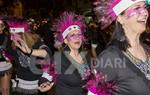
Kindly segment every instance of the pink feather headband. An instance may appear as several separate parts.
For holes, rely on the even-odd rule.
[[[73,30],[78,30],[82,32],[82,31],[84,28],[84,22],[82,16],[79,16],[72,12],[65,12],[59,17],[61,18],[57,19],[53,26],[53,30],[54,30],[59,33],[61,34],[61,38],[59,34],[59,38],[56,38],[60,41],[64,41],[62,40]]]
[[[30,28],[29,25],[26,20],[10,19],[12,20],[8,20],[7,22],[10,28],[11,36],[11,40],[17,40],[21,38],[21,36],[17,33],[19,33],[23,32],[21,33],[26,32],[30,32]]]
[[[147,1],[143,0],[96,0],[98,1],[94,2],[94,4],[96,7],[94,9],[96,15],[99,23],[101,24],[101,28],[103,29],[110,25],[117,17],[119,15],[129,7],[136,3],[143,1],[147,2],[148,5],[150,2],[150,0],[145,0]]]
[[[20,20],[12,19],[13,20],[8,20],[7,22],[10,28],[10,32],[13,33],[26,32],[30,32],[30,27],[28,23],[26,23],[28,22],[24,20]]]

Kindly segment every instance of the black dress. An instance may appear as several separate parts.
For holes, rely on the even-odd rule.
[[[105,74],[107,75],[107,79],[108,81],[112,81],[114,82],[118,89],[114,92],[113,91],[113,95],[150,95],[150,80],[147,79],[144,74],[140,69],[136,67],[134,63],[131,62],[127,56],[125,56],[123,52],[114,46],[111,46],[108,48],[98,56],[99,63],[98,61],[99,66],[98,66],[97,70],[101,71]]]
[[[66,56],[64,53],[62,53],[58,56],[61,56],[61,60],[62,61],[58,62],[59,59],[57,59],[57,65],[60,65],[56,67],[60,67],[59,70],[57,68],[57,71],[59,71],[59,73],[56,84],[56,95],[86,95],[87,91],[83,88],[84,83],[85,85],[85,80],[82,80],[81,76],[76,68],[77,67],[74,67],[70,61]],[[89,58],[87,59],[86,57],[87,61],[88,63],[89,61],[88,62]],[[71,71],[68,70],[71,69]],[[60,64],[61,62],[61,66]]]

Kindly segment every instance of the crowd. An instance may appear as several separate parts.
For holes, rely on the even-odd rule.
[[[97,0],[93,1],[93,10],[88,14],[79,14],[72,11],[64,11],[56,18],[52,20],[52,13],[50,18],[46,16],[38,18],[38,15],[33,17],[24,17],[21,10],[22,4],[17,0],[13,5],[18,4],[17,8],[11,16],[2,11],[0,14],[0,95],[150,95],[150,25],[149,10],[150,0]]]

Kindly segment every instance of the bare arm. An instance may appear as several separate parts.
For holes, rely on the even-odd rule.
[[[35,49],[31,50],[30,48],[30,51],[31,55],[39,57],[44,57],[42,58],[46,57],[47,53],[48,52],[44,49]]]
[[[31,55],[38,57],[43,57],[43,58],[47,56],[47,51],[44,49],[30,49],[25,42],[21,39],[20,39],[16,41],[14,41],[15,45],[23,51],[23,52],[28,54]]]

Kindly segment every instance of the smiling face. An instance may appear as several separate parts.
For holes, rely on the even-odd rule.
[[[148,11],[144,2],[139,2],[137,3],[136,3],[131,6],[126,10],[125,10],[123,15],[120,15],[117,17],[121,19],[117,20],[122,24],[123,28],[127,28],[125,29],[131,31],[135,33],[135,32],[140,33],[140,34],[146,30],[146,25],[147,19],[149,15],[148,16]]]
[[[83,35],[81,32],[82,31],[76,30],[74,30],[70,32],[64,40],[65,44],[67,44],[70,49],[76,49],[76,50],[80,48],[83,41],[84,36]]]

